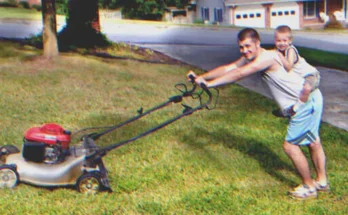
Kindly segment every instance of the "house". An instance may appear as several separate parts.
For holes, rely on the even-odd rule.
[[[30,6],[35,5],[41,5],[41,0],[18,0],[18,2],[28,2],[28,3]]]
[[[280,25],[287,25],[294,29],[299,29],[314,26],[323,26],[324,23],[320,15],[327,14],[325,15],[336,14],[336,18],[344,21],[348,21],[348,0],[304,0],[300,1],[296,0],[197,0],[194,2],[196,6],[196,19],[200,19],[208,23],[220,23],[226,25],[230,25],[247,27],[266,28],[275,28]]]

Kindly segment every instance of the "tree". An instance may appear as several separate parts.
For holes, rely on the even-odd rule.
[[[57,39],[56,20],[55,7],[55,0],[42,0],[42,7],[43,29],[42,39],[43,43],[43,55],[48,58],[52,58],[53,57],[58,56],[59,52],[58,50]]]
[[[121,7],[123,15],[127,18],[135,19],[156,20],[161,20],[162,17],[165,11],[166,7],[170,6],[174,6],[179,8],[183,8],[188,5],[190,1],[188,0],[118,0],[119,4]]]

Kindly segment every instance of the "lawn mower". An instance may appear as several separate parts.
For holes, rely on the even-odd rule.
[[[24,135],[24,139],[21,151],[15,145],[7,145],[0,147],[0,187],[14,188],[19,182],[37,186],[50,188],[64,186],[74,186],[79,192],[89,194],[94,194],[100,191],[107,191],[112,192],[107,176],[108,172],[102,159],[108,152],[112,150],[141,138],[199,110],[206,109],[210,110],[215,108],[218,96],[218,90],[213,88],[217,93],[212,94],[212,90],[203,85],[200,86],[201,90],[194,82],[194,78],[190,76],[192,85],[191,90],[183,83],[176,84],[175,86],[182,94],[170,97],[167,101],[144,112],[141,107],[137,115],[119,124],[113,126],[86,128],[73,133],[65,129],[60,125],[53,123],[48,123],[38,127],[29,128]],[[129,139],[118,142],[105,147],[98,147],[96,142],[100,137],[121,127],[137,120],[149,114],[175,103],[179,103],[185,108],[180,114],[140,134]],[[197,105],[193,107],[183,104],[183,97],[198,99]],[[79,144],[70,145],[72,135],[80,134],[85,133],[79,136]],[[101,132],[87,132],[96,128],[101,129]]]

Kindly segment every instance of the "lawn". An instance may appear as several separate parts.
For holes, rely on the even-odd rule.
[[[42,12],[35,10],[37,9],[32,9],[5,7],[0,7],[0,19],[9,21],[14,20],[21,20],[25,21],[27,20],[36,21],[34,20],[41,21],[42,19]],[[58,22],[65,22],[65,16],[59,15],[56,16]]]
[[[167,214],[319,214],[348,214],[346,205],[348,200],[347,167],[348,133],[324,123],[321,128],[321,135],[328,159],[327,168],[332,189],[331,193],[320,193],[318,200],[296,201],[285,195],[288,189],[301,182],[290,161],[282,151],[282,142],[285,134],[287,123],[286,119],[276,118],[270,113],[277,107],[273,101],[236,85],[221,88],[217,108],[211,111],[203,110],[188,116],[150,135],[110,152],[104,159],[107,168],[113,193],[101,193],[91,196],[82,195],[72,188],[47,189],[21,183],[13,189],[0,189],[0,214]],[[41,50],[11,42],[0,42],[0,81],[1,145],[13,144],[20,148],[23,141],[23,134],[28,128],[50,122],[55,122],[74,132],[82,128],[117,124],[137,114],[137,110],[142,107],[146,110],[165,101],[170,97],[179,93],[174,86],[177,82],[185,82],[185,74],[191,67],[180,65],[154,64],[131,60],[107,59],[71,53],[61,53],[59,58],[49,61],[40,58]],[[182,112],[183,108],[177,103],[164,110],[137,121],[100,139],[97,143],[104,146],[129,138],[157,124]],[[196,101],[184,100],[185,104],[194,105]],[[74,140],[71,144],[78,144],[78,140]]]

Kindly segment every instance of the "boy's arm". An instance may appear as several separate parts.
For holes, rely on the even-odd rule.
[[[275,61],[273,58],[268,57],[262,59],[256,60],[252,62],[241,67],[238,67],[233,70],[233,72],[229,72],[221,76],[209,81],[207,81],[201,76],[197,77],[196,80],[197,84],[203,83],[208,87],[214,87],[232,83],[239,80],[244,78],[257,72],[265,70],[273,65],[274,65]]]
[[[297,54],[293,48],[291,48],[287,51],[286,56],[286,58],[284,55],[279,52],[278,53],[279,56],[281,61],[282,62],[285,69],[289,72],[292,68],[295,63],[296,63],[297,59]]]

